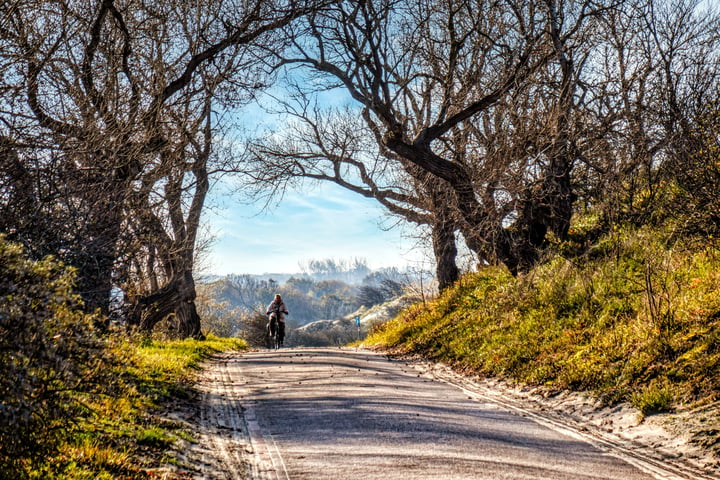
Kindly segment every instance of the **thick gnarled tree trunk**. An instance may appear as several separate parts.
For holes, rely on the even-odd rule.
[[[166,285],[158,291],[135,300],[131,310],[129,323],[137,326],[145,332],[150,332],[162,321],[174,314],[175,322],[179,336],[184,337],[203,338],[200,321],[195,305],[196,292],[192,272],[185,271],[174,278]]]
[[[161,158],[169,166],[174,166],[175,170],[169,175],[158,178],[165,181],[162,196],[169,220],[167,226],[151,207],[156,194],[157,180],[150,178],[137,194],[135,200],[143,213],[135,227],[139,231],[149,231],[152,244],[145,245],[149,262],[144,265],[143,278],[150,279],[150,284],[146,286],[146,292],[131,301],[128,323],[150,333],[158,323],[173,316],[179,337],[202,338],[201,321],[195,305],[196,293],[193,271],[197,236],[201,214],[209,187],[207,164],[211,151],[212,134],[211,121],[211,93],[207,94],[204,111],[199,117],[199,122],[204,121],[204,127],[200,127],[199,139],[187,139],[169,148]],[[184,207],[189,200],[189,207]]]

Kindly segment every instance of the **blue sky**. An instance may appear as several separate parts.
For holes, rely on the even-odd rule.
[[[303,192],[288,191],[279,205],[268,212],[261,212],[261,205],[244,205],[216,189],[210,200],[214,207],[206,210],[204,220],[214,238],[206,259],[200,264],[204,273],[218,275],[250,273],[298,273],[301,269],[300,264],[309,260],[330,258],[341,260],[364,258],[372,269],[393,266],[402,267],[409,266],[420,267],[424,257],[421,248],[417,247],[417,240],[406,237],[408,227],[395,226],[395,219],[387,217],[379,204],[328,182]]]
[[[417,239],[409,238],[411,227],[407,224],[397,226],[397,219],[387,217],[383,208],[375,201],[351,192],[329,182],[324,182],[314,188],[301,191],[287,191],[279,205],[266,212],[262,212],[262,205],[245,205],[228,193],[221,183],[211,189],[203,219],[213,241],[207,256],[200,262],[200,271],[211,275],[281,273],[300,273],[302,262],[324,259],[349,260],[355,258],[364,258],[371,269],[394,266],[403,267],[429,268],[423,249],[419,247]],[[274,107],[274,97],[259,95],[259,102],[248,105],[235,113],[234,118],[241,128],[252,128],[254,134],[264,131],[277,131],[286,128],[281,116],[270,114]],[[319,94],[318,101],[324,106],[339,106],[350,105],[354,102],[345,91],[337,89]],[[282,92],[278,89],[274,94],[282,98]]]

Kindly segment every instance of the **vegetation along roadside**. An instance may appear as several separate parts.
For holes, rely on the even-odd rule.
[[[41,261],[28,260],[21,247],[0,238],[0,362],[3,366],[0,374],[0,479],[134,479],[153,478],[158,468],[172,467],[178,463],[173,447],[180,440],[192,441],[192,436],[180,423],[167,420],[162,414],[175,402],[192,396],[192,379],[202,360],[219,351],[245,348],[245,341],[208,336],[204,341],[192,339],[164,341],[118,332],[103,324],[102,317],[83,313],[80,300],[73,292],[73,271],[49,257]]]
[[[483,376],[501,377],[519,383],[542,386],[553,391],[570,390],[591,392],[607,405],[628,401],[645,416],[661,412],[697,411],[717,404],[720,386],[720,249],[705,239],[676,238],[673,232],[648,227],[636,228],[629,226],[612,230],[578,254],[572,241],[555,244],[555,253],[526,275],[514,277],[504,269],[488,267],[467,275],[433,301],[412,306],[370,334],[364,344],[414,354],[450,364],[460,370]],[[720,450],[719,423],[716,414],[693,433],[694,440],[718,454]]]

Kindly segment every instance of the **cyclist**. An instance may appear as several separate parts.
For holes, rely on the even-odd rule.
[[[269,315],[268,327],[268,332],[271,333],[271,325],[273,320],[277,319],[277,332],[279,345],[282,346],[285,334],[285,320],[284,315],[290,314],[288,313],[287,308],[280,295],[276,293],[274,300],[268,305],[266,313]]]

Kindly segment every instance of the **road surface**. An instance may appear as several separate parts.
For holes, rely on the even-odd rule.
[[[423,375],[411,366],[378,353],[345,348],[341,349],[292,349],[250,352],[223,357],[208,368],[203,385],[202,421],[206,432],[198,445],[203,461],[198,479],[331,480],[346,479],[377,480],[464,479],[642,480],[691,478],[596,443],[571,430],[552,428],[488,398],[471,394],[463,388]]]

